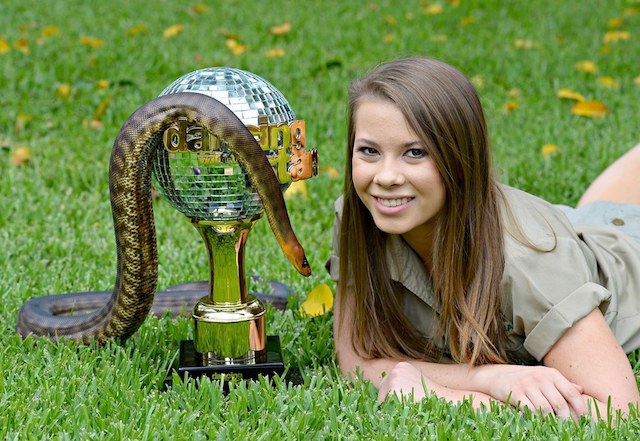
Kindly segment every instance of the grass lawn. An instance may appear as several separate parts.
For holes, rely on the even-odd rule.
[[[552,0],[472,0],[264,1],[221,0],[196,2],[119,0],[105,2],[38,0],[5,1],[0,16],[0,404],[0,438],[13,439],[485,439],[637,439],[640,429],[637,415],[619,422],[560,421],[496,406],[488,412],[475,412],[466,404],[455,406],[433,398],[412,405],[392,399],[378,406],[375,389],[364,382],[350,384],[341,379],[334,358],[330,314],[311,319],[300,316],[299,305],[314,286],[331,281],[322,267],[330,252],[333,201],[340,193],[342,184],[347,84],[377,63],[403,55],[424,54],[443,59],[464,71],[475,82],[485,107],[493,143],[495,164],[503,181],[558,203],[574,204],[588,183],[611,161],[640,140],[640,0],[587,0],[560,2]],[[190,71],[217,64],[247,69],[269,80],[287,97],[299,118],[306,120],[308,145],[319,147],[321,175],[307,182],[307,194],[291,194],[287,202],[294,227],[305,248],[315,274],[307,280],[299,276],[281,254],[265,220],[258,223],[248,242],[247,271],[291,285],[297,293],[286,312],[268,310],[268,333],[280,335],[287,364],[303,371],[303,385],[243,383],[224,395],[218,382],[178,383],[165,392],[161,386],[181,340],[190,336],[190,321],[150,318],[126,343],[101,346],[54,345],[38,339],[23,340],[13,331],[18,310],[28,298],[47,294],[111,289],[115,276],[115,248],[108,192],[108,163],[112,143],[122,123],[139,106],[158,95],[173,80]],[[155,203],[159,253],[159,289],[184,281],[206,279],[208,260],[199,236],[183,216],[162,200]],[[606,105],[606,115],[594,117],[572,114],[575,100],[557,96],[565,88]],[[640,353],[629,356],[640,379]],[[25,152],[31,156],[25,164],[20,159]]]

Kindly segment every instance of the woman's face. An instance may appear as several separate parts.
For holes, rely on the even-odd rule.
[[[370,212],[377,227],[384,232],[401,235],[418,251],[413,241],[423,242],[432,235],[436,217],[443,207],[445,200],[445,190],[441,176],[422,142],[409,127],[401,111],[389,101],[372,98],[360,102],[355,112],[354,119],[355,134],[352,155],[352,178],[356,192]]]

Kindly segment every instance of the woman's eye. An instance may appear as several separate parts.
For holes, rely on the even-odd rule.
[[[371,147],[363,146],[357,149],[358,152],[366,156],[373,156],[377,154],[378,153],[376,149]]]
[[[407,156],[411,158],[422,158],[427,156],[427,152],[424,149],[420,148],[411,148],[413,149],[409,149],[406,153]]]

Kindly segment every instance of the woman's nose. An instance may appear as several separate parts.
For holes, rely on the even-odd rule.
[[[393,161],[383,161],[380,165],[374,177],[373,182],[378,185],[385,187],[397,186],[403,184],[405,181],[405,176],[401,167],[400,167]]]

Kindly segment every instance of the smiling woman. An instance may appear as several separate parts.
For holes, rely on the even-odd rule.
[[[453,402],[471,398],[475,406],[494,400],[575,419],[584,414],[607,415],[607,401],[624,413],[640,402],[640,394],[626,353],[640,348],[640,312],[637,294],[640,290],[640,242],[607,224],[602,209],[594,209],[593,198],[627,202],[617,209],[640,216],[640,194],[624,190],[626,180],[640,171],[640,147],[628,154],[637,159],[621,161],[599,179],[583,198],[584,208],[557,207],[526,193],[498,183],[493,177],[486,126],[480,102],[470,81],[455,68],[431,58],[400,59],[381,66],[352,84],[344,193],[336,203],[334,250],[329,263],[330,273],[339,286],[334,335],[342,373],[351,375],[358,369],[378,386],[380,400],[391,394],[412,393],[415,399],[432,392]],[[640,225],[628,225],[640,240]]]

